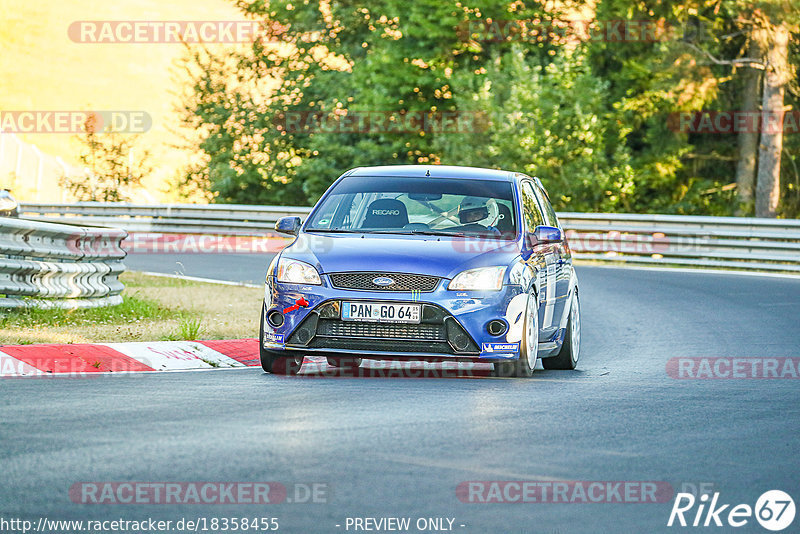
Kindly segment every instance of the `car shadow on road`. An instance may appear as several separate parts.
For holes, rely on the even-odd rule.
[[[463,362],[436,362],[385,360],[364,360],[359,367],[338,367],[329,365],[324,357],[306,357],[300,372],[292,378],[298,379],[319,378],[374,378],[461,379],[509,379],[510,377],[494,376],[493,365],[489,363]],[[525,380],[569,381],[594,376],[590,372],[578,370],[568,371],[557,371],[537,369],[532,377]]]

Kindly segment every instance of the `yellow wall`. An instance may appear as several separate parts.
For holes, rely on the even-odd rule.
[[[153,128],[141,138],[153,155],[158,168],[147,181],[147,194],[140,192],[138,200],[170,201],[175,196],[166,190],[165,184],[187,160],[187,154],[169,147],[180,140],[171,130],[176,130],[174,61],[185,51],[183,44],[85,44],[72,42],[66,32],[71,22],[83,20],[220,20],[224,21],[243,20],[242,15],[226,0],[0,0],[0,110],[144,110],[153,117]],[[24,134],[19,136],[24,142],[36,145],[43,153],[61,157],[69,164],[77,165],[79,145],[71,134]],[[13,185],[22,201],[60,201],[62,196],[55,179],[46,180],[37,193],[35,180],[30,177],[17,177],[17,184],[10,184],[8,174],[0,175],[0,187]]]

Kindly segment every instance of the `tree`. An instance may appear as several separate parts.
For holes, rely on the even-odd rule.
[[[443,160],[478,166],[487,166],[517,170],[539,177],[548,189],[555,208],[577,211],[629,211],[635,195],[635,178],[627,149],[619,136],[625,134],[615,126],[620,116],[606,100],[607,84],[593,76],[581,49],[563,49],[544,62],[524,46],[516,45],[490,63],[481,75],[464,74],[454,81],[455,99],[461,110],[485,110],[490,120],[485,133],[454,135],[438,138]]]
[[[148,151],[140,151],[137,158],[134,162],[134,149],[138,136],[124,135],[111,131],[97,132],[97,115],[89,114],[83,126],[83,133],[77,137],[83,147],[78,159],[89,171],[89,176],[80,177],[72,176],[63,176],[60,181],[61,186],[66,188],[78,201],[99,201],[108,202],[129,201],[131,189],[141,186],[141,180],[153,170],[149,163],[150,155]]]
[[[784,103],[785,86],[792,78],[793,70],[788,61],[788,48],[790,33],[786,24],[769,22],[766,30],[768,47],[766,71],[763,77],[762,107],[763,123],[759,152],[755,210],[757,217],[776,217],[778,210],[781,191],[780,181],[781,157],[783,146]],[[767,123],[772,119],[773,125]]]
[[[542,17],[543,9],[521,9],[505,2],[489,2],[480,9],[466,7],[455,1],[423,0],[410,4],[396,0],[375,1],[366,7],[350,2],[310,2],[301,8],[286,0],[266,3],[237,2],[240,9],[265,23],[266,35],[248,50],[220,59],[197,53],[192,59],[193,95],[182,105],[187,125],[200,134],[199,148],[206,160],[189,175],[187,182],[205,182],[217,200],[241,202],[286,202],[299,193],[312,203],[344,169],[360,165],[439,162],[445,157],[435,140],[443,134],[424,130],[323,132],[318,128],[287,130],[281,118],[321,114],[324,118],[372,112],[398,114],[458,111],[451,84],[457,73],[479,71],[491,54],[509,47],[506,43],[492,43],[492,47],[476,48],[458,30],[473,17],[492,17],[501,19]],[[271,91],[256,89],[257,82],[269,79],[280,83]],[[258,138],[258,144],[247,141]]]
[[[186,122],[200,137],[195,145],[204,158],[185,181],[205,187],[218,202],[313,203],[341,172],[355,166],[399,163],[464,164],[520,170],[540,176],[560,209],[729,215],[750,210],[755,165],[768,165],[767,157],[758,158],[757,132],[732,143],[732,136],[672,130],[668,118],[680,111],[757,109],[761,97],[748,100],[764,66],[763,47],[753,39],[762,13],[783,13],[789,33],[796,32],[796,14],[785,14],[781,1],[706,0],[702,2],[650,0],[604,0],[597,2],[526,3],[497,0],[470,2],[451,0],[376,0],[371,3],[280,0],[262,1],[236,0],[237,7],[265,25],[266,35],[247,48],[222,55],[195,54],[191,62],[192,94],[183,103]],[[464,133],[415,130],[389,131],[337,129],[359,112],[382,112],[404,115],[415,113],[481,113],[490,120],[488,130]],[[555,29],[593,13],[596,21],[646,22],[676,31],[665,38],[564,40]],[[800,181],[795,160],[799,139],[784,139],[782,170],[781,147],[770,145],[778,169],[797,175],[797,181],[781,181],[779,213],[789,215],[800,212]],[[511,32],[487,40],[473,34],[501,28],[509,20],[521,20],[545,30],[526,40]],[[798,93],[791,82],[785,85],[784,105],[798,104]],[[800,61],[797,39],[788,41],[788,65]]]
[[[621,0],[606,0],[598,4],[598,18],[624,17],[629,20],[650,17],[677,20],[701,29],[669,42],[639,45],[610,43],[593,47],[597,74],[611,81],[612,92],[618,87],[623,106],[636,111],[637,117],[630,118],[635,131],[640,129],[636,124],[668,112],[693,111],[716,108],[725,111],[758,111],[758,103],[763,101],[758,83],[759,73],[771,69],[766,52],[777,54],[774,34],[779,20],[791,32],[796,33],[799,14],[788,1],[716,0],[700,3],[684,1],[666,3],[647,0],[631,5]],[[738,131],[738,143],[734,145],[725,134],[665,132],[644,142],[636,140],[660,129],[658,123],[644,126],[641,135],[626,136],[626,142],[633,150],[633,166],[643,181],[668,186],[656,192],[655,198],[671,199],[673,205],[661,207],[661,201],[648,201],[649,209],[689,213],[746,214],[752,210],[753,176],[757,165],[759,186],[773,192],[772,201],[775,206],[779,185],[782,130],[761,131],[762,144],[758,146],[758,129]],[[782,53],[782,72],[788,72],[799,60],[797,52]],[[764,117],[776,117],[778,94],[761,111]],[[769,81],[763,81],[792,90],[786,79]],[[649,158],[654,158],[656,174],[650,174]],[[731,186],[739,188],[736,199]],[[784,214],[797,213],[786,207]]]
[[[736,172],[737,193],[739,204],[736,215],[747,215],[753,211],[754,195],[759,133],[758,129],[746,129],[737,133],[738,139],[738,158]],[[756,115],[759,109],[759,100],[762,70],[744,67],[741,74],[742,81],[741,96],[741,112]],[[748,56],[752,58],[760,58],[762,54],[758,37],[752,32],[748,49]]]
[[[727,20],[732,22],[732,29],[747,36],[747,44],[739,49],[748,51],[747,57],[737,57],[733,59],[719,59],[707,50],[694,46],[696,50],[703,53],[717,65],[731,65],[740,70],[743,83],[741,100],[743,112],[756,114],[758,110],[757,101],[761,101],[760,116],[757,128],[746,128],[738,132],[738,160],[736,178],[740,206],[737,213],[746,213],[751,211],[753,187],[753,172],[757,165],[755,211],[757,216],[772,217],[777,216],[781,192],[780,179],[783,142],[784,93],[795,72],[789,60],[790,25],[797,31],[797,23],[800,19],[790,5],[782,0],[769,2],[747,2],[731,0],[723,3],[727,11]],[[760,80],[764,89],[758,86]]]

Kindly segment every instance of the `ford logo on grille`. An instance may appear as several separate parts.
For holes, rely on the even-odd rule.
[[[389,277],[383,276],[372,279],[372,283],[378,286],[387,286],[394,285],[396,281]]]

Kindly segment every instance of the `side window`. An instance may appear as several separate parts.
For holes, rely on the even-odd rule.
[[[525,226],[527,231],[531,232],[538,226],[544,225],[544,219],[535,194],[532,184],[526,181],[522,183],[522,205],[523,217],[525,221]]]
[[[351,227],[352,221],[355,214],[363,202],[364,193],[358,193],[354,194],[338,195],[341,200],[338,202],[330,202],[326,203],[326,210],[318,214],[312,223],[321,228],[343,228],[347,229]]]
[[[334,202],[330,203],[327,203],[327,205],[323,205],[324,210],[318,213],[315,217],[312,223],[315,227],[324,228],[329,228],[332,226],[333,218],[335,214],[338,204]]]
[[[546,221],[549,226],[559,227],[559,223],[555,212],[549,200],[549,197],[543,189],[537,185],[535,189],[541,205],[543,209]]]

